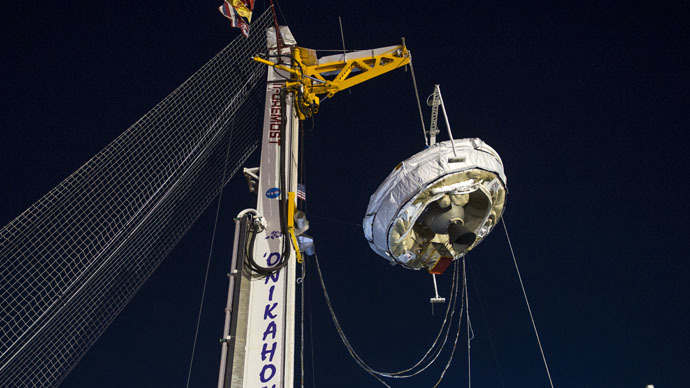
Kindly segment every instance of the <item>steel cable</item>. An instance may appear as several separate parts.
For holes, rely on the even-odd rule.
[[[384,372],[378,371],[369,366],[356,352],[350,343],[339,322],[336,315],[326,288],[317,254],[314,254],[317,271],[329,312],[339,335],[348,352],[356,363],[366,372],[387,387],[391,387],[380,377],[391,378],[408,378],[417,375],[433,364],[438,357],[445,346],[449,335],[452,322],[452,318],[456,310],[455,306],[457,303],[457,293],[459,288],[458,279],[459,267],[456,262],[454,268],[453,289],[451,296],[452,300],[449,305],[451,323],[446,327],[445,324],[448,316],[444,319],[444,323],[439,334],[427,352],[418,363],[414,366],[403,371],[393,372]],[[442,380],[452,360],[457,343],[465,304],[465,291],[463,288],[463,293],[458,321],[458,330],[454,341],[453,350],[436,385]],[[429,361],[419,370],[406,375],[403,374],[413,369],[425,361]],[[445,330],[445,334],[441,346],[437,348],[439,336]],[[435,349],[433,356],[428,360],[429,354]],[[463,280],[465,275],[463,270]]]
[[[531,308],[529,303],[524,285],[519,269],[516,258],[510,238],[508,233],[507,228],[505,221],[505,217],[502,217],[502,222],[505,233],[509,246],[515,268],[528,311],[532,325],[537,341],[547,375],[551,388],[554,388],[554,386],[548,365],[543,348],[538,332]]]
[[[429,144],[427,137],[423,114],[417,86],[416,79],[412,62],[412,56],[410,52],[410,61],[409,63],[415,94],[421,122],[425,144],[428,148]]]

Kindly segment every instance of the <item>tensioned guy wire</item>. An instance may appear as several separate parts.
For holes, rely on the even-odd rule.
[[[486,317],[485,310],[480,293],[479,287],[477,285],[477,281],[473,282],[474,291],[477,296],[477,300],[479,304],[481,315],[486,329],[489,342],[492,353],[493,359],[497,369],[498,375],[499,380],[502,388],[505,388],[505,384],[503,378],[502,372],[499,364],[497,355],[490,328]],[[469,269],[474,273],[471,262],[469,264]]]
[[[502,217],[502,222],[505,233],[513,260],[518,278],[523,294],[527,307],[533,328],[537,341],[541,354],[547,375],[551,388],[555,388],[554,387],[547,362],[540,339],[536,325],[529,302],[527,296],[522,278],[519,269],[516,258],[510,238],[508,233],[507,228],[505,221],[505,217]]]
[[[231,126],[228,144],[226,151],[226,155],[224,163],[223,174],[221,178],[220,187],[213,227],[207,262],[202,289],[201,297],[194,337],[193,345],[189,364],[186,384],[186,388],[189,388],[193,366],[200,325],[208,279],[208,277],[213,251],[219,216],[222,200],[224,180],[227,171],[227,167],[230,151],[230,146],[232,143],[232,138],[234,126]]]

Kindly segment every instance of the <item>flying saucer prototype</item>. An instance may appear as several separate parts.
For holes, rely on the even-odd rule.
[[[454,259],[460,258],[482,241],[499,221],[504,209],[507,187],[502,161],[493,149],[478,138],[454,140],[455,153],[451,141],[437,143],[399,164],[383,182],[371,197],[363,223],[364,234],[373,250],[393,264],[400,264],[409,269],[427,269],[430,273],[441,274]]]

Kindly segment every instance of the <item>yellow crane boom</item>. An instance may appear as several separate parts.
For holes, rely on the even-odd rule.
[[[411,55],[403,41],[401,45],[391,46],[368,50],[357,51],[317,58],[315,50],[296,46],[292,51],[292,63],[288,64],[276,63],[257,55],[252,59],[256,61],[289,73],[293,76],[290,81],[285,84],[288,89],[299,97],[295,99],[300,119],[303,120],[318,112],[320,101],[319,95],[325,95],[327,99],[339,92],[410,63]]]

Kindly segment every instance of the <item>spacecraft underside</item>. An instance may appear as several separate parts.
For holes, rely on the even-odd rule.
[[[373,250],[393,264],[400,264],[409,269],[426,269],[432,273],[442,273],[451,261],[461,257],[480,243],[498,222],[504,210],[506,193],[506,180],[501,159],[492,148],[478,138],[454,140],[454,146],[448,141],[435,144],[399,164],[372,195],[363,222],[364,234]]]

